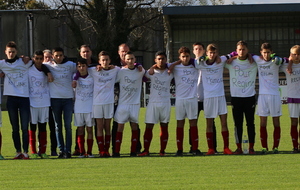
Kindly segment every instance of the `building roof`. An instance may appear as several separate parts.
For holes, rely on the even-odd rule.
[[[186,15],[207,14],[220,14],[241,13],[257,13],[278,12],[300,12],[300,3],[293,3],[289,4],[251,4],[229,5],[222,5],[210,6],[212,5],[204,6],[185,6],[167,7],[163,7],[163,14],[166,15]]]

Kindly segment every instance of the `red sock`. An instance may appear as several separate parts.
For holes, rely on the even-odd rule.
[[[179,150],[183,150],[183,142],[184,130],[183,126],[182,128],[178,127],[177,128],[176,134],[177,140],[176,138],[177,142],[177,149]]]
[[[111,135],[105,135],[105,151],[108,152],[109,151],[110,143]]]
[[[254,143],[249,143],[249,149],[254,149]]]
[[[98,147],[100,152],[104,152],[105,151],[104,146],[104,140],[103,136],[97,136],[97,141]]]
[[[116,136],[115,145],[115,151],[114,149],[115,153],[119,153],[120,151],[120,149],[122,141],[123,132],[117,132]]]
[[[229,147],[229,131],[222,131],[222,135],[224,144],[224,149]]]
[[[92,139],[87,139],[87,152],[88,154],[92,154],[92,149],[94,140]]]
[[[132,130],[131,143],[131,150],[132,154],[134,152],[136,152],[136,148],[138,139],[138,130]]]
[[[80,155],[81,154],[85,154],[84,142],[85,140],[84,139],[84,135],[78,135],[77,137],[77,141],[79,148]]]
[[[198,137],[199,139],[198,134],[198,130],[197,126],[191,126],[190,129],[190,134],[192,142],[192,150],[194,150],[194,151],[198,149],[198,141],[199,143],[198,139],[199,141]]]
[[[242,144],[240,143],[236,143],[238,149],[242,149]]]
[[[46,152],[47,142],[47,133],[45,130],[44,132],[40,132],[39,137],[40,151],[41,154],[44,154]]]
[[[291,126],[290,134],[292,139],[293,147],[297,149],[298,149],[298,133],[297,126]]]
[[[214,132],[208,132],[206,133],[208,148],[210,149],[214,149],[213,133]]]
[[[267,128],[265,126],[261,126],[260,129],[260,136],[262,147],[268,149],[268,145],[267,140],[268,136],[267,132]]]
[[[153,135],[152,128],[146,128],[144,135],[144,150],[148,152],[149,152],[149,148],[152,140]]]
[[[36,147],[36,138],[35,131],[29,130],[29,141],[31,149],[32,154],[37,154]]]
[[[160,152],[161,152],[165,151],[167,144],[169,135],[168,132],[168,127],[162,127],[161,125],[160,129],[161,133],[160,131],[160,143],[161,147]]]
[[[273,149],[276,148],[278,148],[280,142],[281,132],[281,128],[279,127],[274,127],[273,136]]]

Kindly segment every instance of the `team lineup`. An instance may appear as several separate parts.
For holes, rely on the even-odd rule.
[[[260,55],[253,55],[248,52],[247,42],[243,41],[236,42],[236,51],[224,56],[219,55],[219,50],[216,44],[210,44],[205,48],[203,44],[198,42],[193,44],[193,52],[187,47],[181,47],[178,51],[179,60],[168,64],[166,52],[160,51],[156,52],[154,59],[155,64],[145,71],[142,65],[137,63],[135,56],[127,44],[120,44],[118,50],[119,58],[115,61],[111,60],[109,53],[102,50],[98,55],[98,60],[93,60],[91,48],[87,45],[82,45],[79,52],[80,57],[75,63],[67,59],[62,48],[58,47],[51,50],[36,51],[30,61],[27,57],[17,57],[17,45],[12,41],[7,43],[5,49],[6,59],[0,61],[0,76],[4,78],[4,88],[3,95],[7,96],[7,109],[12,131],[12,138],[16,152],[14,159],[49,158],[46,153],[47,143],[47,122],[50,130],[51,155],[60,158],[72,158],[72,120],[74,112],[74,123],[76,127],[75,148],[73,155],[80,158],[95,158],[92,149],[95,137],[100,157],[121,157],[120,153],[125,123],[129,122],[131,129],[131,139],[130,156],[148,156],[153,134],[154,125],[160,123],[160,148],[159,155],[164,157],[169,137],[168,126],[170,119],[171,106],[170,97],[170,86],[174,78],[176,89],[176,100],[175,104],[177,125],[176,130],[177,151],[174,156],[183,156],[184,125],[187,117],[189,124],[189,135],[190,153],[198,157],[204,154],[199,149],[198,115],[202,109],[206,120],[206,137],[208,150],[205,155],[213,155],[218,153],[216,149],[216,133],[215,118],[219,117],[223,142],[223,154],[228,155],[234,154],[239,155],[244,153],[242,147],[243,125],[245,117],[249,142],[247,154],[258,154],[254,149],[255,137],[255,127],[254,120],[256,113],[260,119],[260,137],[261,145],[260,154],[266,154],[270,150],[276,155],[279,151],[281,132],[280,124],[281,108],[281,101],[279,89],[279,72],[285,72],[287,84],[287,100],[290,117],[290,132],[292,143],[292,153],[299,153],[299,144],[298,119],[300,115],[300,45],[291,46],[289,58],[282,58],[274,55],[271,45],[267,43],[261,44]],[[230,91],[236,148],[233,152],[229,147],[229,132],[227,124],[227,107],[223,79],[224,68],[228,69],[229,75]],[[140,140],[139,114],[142,86],[142,82],[150,80],[150,89],[149,100],[146,110],[145,122],[146,126],[143,137],[143,152]],[[272,116],[274,129],[272,146],[268,146],[267,117]],[[258,74],[259,82],[259,93],[256,101],[255,81]],[[4,159],[1,153],[2,135],[0,130],[0,159]],[[191,58],[193,53],[195,58]]]

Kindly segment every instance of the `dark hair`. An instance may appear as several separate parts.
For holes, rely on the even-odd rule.
[[[38,55],[44,56],[44,55],[43,51],[39,50],[38,50],[34,52],[34,56],[40,56]]]
[[[64,55],[64,51],[63,48],[59,47],[54,48],[52,50],[52,54],[54,54],[54,52],[62,52]]]
[[[167,57],[166,53],[163,51],[159,51],[155,53],[155,57],[159,56],[163,56]]]
[[[190,49],[188,47],[182,46],[178,51],[179,56],[181,53],[186,53],[190,54]]]
[[[270,44],[266,42],[261,45],[261,50],[266,49],[268,49],[272,51],[272,47],[271,44]]]
[[[237,42],[236,46],[242,45],[248,47],[248,46],[247,42],[246,42],[242,40],[241,40]]]
[[[135,54],[131,51],[129,51],[124,55],[133,55]]]
[[[205,49],[204,45],[200,42],[195,42],[193,45],[193,47],[198,45],[203,47],[203,49]]]
[[[78,58],[76,64],[76,65],[80,64],[84,64],[87,65],[87,60],[83,58]]]
[[[106,51],[102,51],[98,54],[98,58],[101,56],[109,56],[110,57],[109,53]]]
[[[81,45],[79,50],[81,50],[81,48],[89,48],[91,51],[91,49],[90,45],[86,44],[82,45]]]
[[[16,44],[14,41],[9,41],[6,45],[6,47],[13,48],[17,49],[17,45]]]
[[[206,49],[206,51],[218,51],[218,49],[216,44],[209,44]]]

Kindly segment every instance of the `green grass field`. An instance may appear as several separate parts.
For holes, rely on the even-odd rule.
[[[176,122],[175,117],[175,110],[172,108],[172,115],[169,129],[170,134],[169,141],[166,152],[169,154],[165,157],[158,157],[159,147],[159,127],[155,125],[154,136],[150,149],[151,157],[129,157],[130,135],[130,131],[129,126],[126,126],[121,150],[122,158],[89,158],[81,159],[77,158],[67,159],[58,159],[54,158],[48,159],[11,160],[15,154],[11,136],[11,127],[8,121],[7,111],[2,112],[3,118],[3,127],[1,128],[3,139],[2,154],[7,160],[0,160],[0,189],[243,189],[300,189],[298,174],[300,166],[299,158],[300,154],[291,154],[292,144],[289,132],[290,122],[286,105],[283,105],[283,115],[281,118],[281,124],[282,130],[281,135],[280,154],[254,155],[225,155],[205,156],[195,157],[188,155],[181,157],[172,157],[176,151],[175,132]],[[202,112],[198,123],[200,139],[200,151],[207,152],[207,144],[205,138],[205,122]],[[235,151],[234,133],[232,117],[230,106],[228,109],[228,123],[230,134],[230,148]],[[261,148],[259,138],[259,119],[256,115],[256,141],[255,150],[260,151]],[[216,123],[218,132],[218,151],[222,151],[223,144],[220,131],[219,118]],[[273,128],[270,118],[268,127],[269,137],[269,149],[272,145],[272,138]],[[188,140],[188,124],[185,127],[185,139],[184,146],[185,152],[189,151]],[[140,127],[143,134],[144,131],[144,117],[145,109],[142,108],[140,114]],[[94,145],[93,153],[97,154],[97,149]]]

